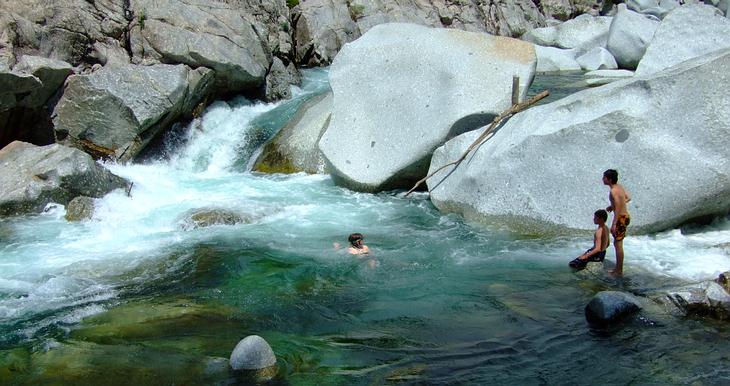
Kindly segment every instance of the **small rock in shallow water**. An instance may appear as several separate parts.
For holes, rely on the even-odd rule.
[[[585,308],[585,315],[589,323],[603,324],[607,324],[618,321],[624,317],[641,309],[640,302],[633,296],[624,292],[612,291],[602,291],[595,295],[594,297]]]
[[[235,370],[257,370],[271,367],[276,364],[276,358],[274,353],[269,344],[261,337],[257,335],[250,335],[243,339],[237,344],[232,353],[230,359],[231,368]]]

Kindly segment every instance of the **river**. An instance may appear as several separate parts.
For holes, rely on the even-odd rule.
[[[712,224],[626,238],[626,278],[576,276],[566,264],[590,245],[590,235],[551,237],[519,234],[495,225],[474,224],[437,212],[423,192],[404,199],[402,192],[358,193],[335,186],[327,175],[267,175],[247,171],[250,158],[260,144],[288,119],[300,102],[328,88],[326,70],[309,70],[293,101],[267,104],[240,99],[212,104],[201,118],[169,135],[158,159],[136,164],[107,164],[109,170],[134,182],[130,197],[118,191],[98,200],[93,220],[67,223],[63,206],[51,204],[43,214],[0,220],[0,378],[4,384],[121,384],[148,385],[241,383],[241,379],[225,370],[224,361],[241,338],[254,333],[267,339],[280,361],[275,383],[286,384],[696,384],[729,384],[729,324],[701,318],[637,317],[608,331],[587,326],[582,309],[598,290],[617,289],[636,293],[713,278],[730,268],[730,255],[717,245],[730,241],[730,221],[720,218]],[[196,229],[185,228],[185,213],[200,208],[226,208],[243,213],[247,223]],[[353,232],[362,232],[377,262],[376,267],[332,247]],[[533,89],[550,88],[556,98],[579,78],[538,77]]]

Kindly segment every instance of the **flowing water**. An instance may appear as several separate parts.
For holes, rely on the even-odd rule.
[[[251,103],[243,99],[212,104],[202,118],[168,136],[162,160],[130,165],[107,165],[113,172],[134,182],[131,197],[117,191],[98,201],[93,219],[76,224],[64,221],[65,208],[51,205],[44,214],[0,221],[0,384],[186,385],[247,383],[250,379],[228,372],[225,361],[240,338],[256,333],[270,342],[278,358],[277,384],[728,384],[729,325],[705,319],[643,314],[611,330],[595,329],[585,323],[583,308],[598,290],[617,289],[643,294],[659,288],[713,278],[730,267],[730,257],[720,244],[730,240],[730,221],[723,218],[708,226],[626,238],[626,278],[588,277],[572,273],[566,263],[590,245],[590,236],[543,237],[517,234],[499,227],[465,223],[460,217],[438,213],[423,193],[404,199],[401,192],[361,194],[338,188],[327,175],[264,175],[247,171],[246,165],[256,148],[290,117],[300,102],[327,88],[326,71],[308,71],[305,83],[292,101],[275,104]],[[193,229],[186,227],[186,213],[199,208],[236,210],[248,220],[242,224]],[[377,266],[332,247],[334,242],[343,243],[350,232],[363,232]],[[548,87],[559,97],[561,80],[542,77],[533,88]]]

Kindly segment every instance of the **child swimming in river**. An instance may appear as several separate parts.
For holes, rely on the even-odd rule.
[[[588,262],[601,262],[605,259],[606,249],[610,246],[609,230],[606,224],[608,214],[605,210],[601,209],[594,212],[593,222],[598,226],[594,234],[594,246],[570,262],[569,266],[576,269],[581,269],[585,268]]]
[[[353,233],[348,236],[348,240],[350,244],[347,250],[349,254],[356,255],[361,259],[368,258],[368,266],[371,268],[375,268],[377,264],[377,260],[373,257],[370,256],[370,251],[367,245],[363,244],[364,236],[360,233]],[[340,249],[340,244],[338,243],[334,243],[335,249]]]

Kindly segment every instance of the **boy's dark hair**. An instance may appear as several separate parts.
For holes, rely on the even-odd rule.
[[[608,214],[606,210],[600,209],[594,212],[594,216],[599,217],[597,218],[604,220],[602,221],[606,222],[608,218]]]
[[[615,185],[618,181],[618,173],[616,170],[612,169],[607,169],[609,170],[604,171],[603,176],[605,177]]]
[[[354,233],[349,235],[348,240],[351,243],[353,243],[364,238],[364,236],[360,233]]]

